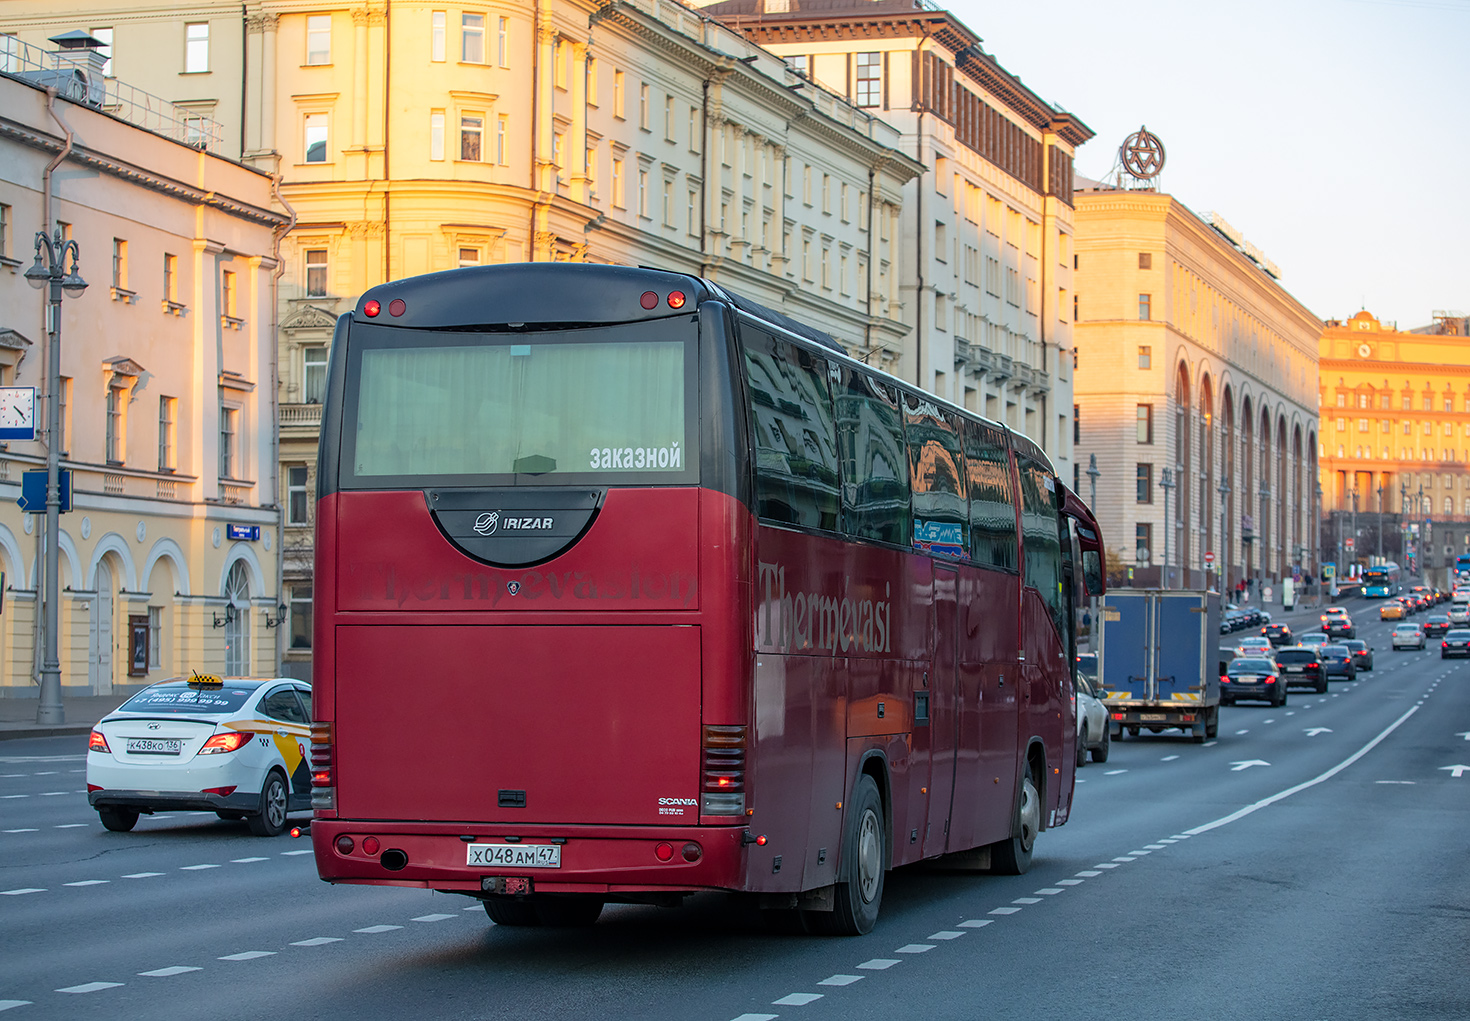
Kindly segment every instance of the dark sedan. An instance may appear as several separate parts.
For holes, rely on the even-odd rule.
[[[1374,651],[1364,640],[1350,640],[1342,643],[1353,653],[1356,669],[1368,671],[1373,670],[1374,656]]]
[[[1441,642],[1441,658],[1444,659],[1453,656],[1470,656],[1470,630],[1464,629],[1452,629],[1447,632]]]
[[[1349,680],[1355,680],[1357,671],[1353,653],[1343,644],[1328,644],[1319,648],[1319,655],[1324,674],[1328,678],[1339,676]]]
[[[1294,636],[1289,626],[1283,623],[1272,623],[1265,626],[1262,630],[1262,634],[1270,640],[1273,646],[1288,646],[1294,644]]]
[[[1422,626],[1426,636],[1431,637],[1444,636],[1451,628],[1451,622],[1446,614],[1431,614],[1424,621]]]
[[[1327,691],[1327,680],[1316,648],[1298,645],[1277,650],[1274,658],[1285,684],[1290,685],[1311,685],[1318,693]]]
[[[1242,657],[1230,662],[1226,675],[1221,678],[1221,704],[1228,705],[1243,699],[1264,700],[1275,706],[1285,705],[1287,700],[1287,687],[1277,665],[1270,658]]]

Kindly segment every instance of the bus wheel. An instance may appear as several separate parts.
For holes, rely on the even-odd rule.
[[[872,930],[878,917],[884,885],[888,853],[881,801],[876,784],[869,775],[859,777],[848,817],[842,847],[842,880],[835,885],[834,911],[811,911],[804,914],[809,931],[822,935],[864,935]]]
[[[586,927],[595,923],[603,910],[604,902],[602,898],[593,896],[567,896],[569,897],[544,898],[535,902],[534,911],[542,926],[559,928]]]
[[[537,926],[542,923],[534,903],[529,900],[495,896],[486,898],[482,903],[489,918],[497,925],[512,926]]]
[[[1039,831],[1041,815],[1041,799],[1034,780],[1031,763],[1027,760],[1013,822],[1013,837],[992,845],[992,871],[998,874],[1019,875],[1028,871],[1032,860],[1034,842]]]

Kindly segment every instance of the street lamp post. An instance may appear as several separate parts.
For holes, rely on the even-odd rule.
[[[1386,488],[1381,484],[1377,487],[1378,505],[1377,522],[1376,526],[1377,536],[1377,560],[1379,564],[1383,564],[1382,538],[1383,496]]]
[[[1408,548],[1407,543],[1407,521],[1408,517],[1407,510],[1407,482],[1401,479],[1400,490],[1401,499],[1400,506],[1400,558],[1403,562],[1402,568],[1407,569]]]
[[[1319,480],[1315,485],[1315,506],[1316,536],[1314,562],[1313,564],[1319,603],[1321,602],[1321,586],[1323,582],[1320,559],[1321,553],[1321,509],[1323,492]]]
[[[1360,492],[1358,485],[1355,481],[1350,493],[1352,504],[1351,529],[1350,530],[1352,543],[1351,547],[1353,564],[1356,566],[1357,547],[1356,546],[1357,537],[1356,524],[1356,517]]]
[[[1217,488],[1221,503],[1221,533],[1217,553],[1217,567],[1220,577],[1220,591],[1228,600],[1229,584],[1229,572],[1228,567],[1231,546],[1228,535],[1228,511],[1227,506],[1228,498],[1232,491],[1228,477],[1222,477],[1220,484]]]
[[[41,672],[37,716],[37,724],[65,723],[58,652],[59,582],[58,554],[60,499],[60,407],[57,397],[60,391],[60,354],[61,308],[63,294],[78,298],[88,286],[79,274],[79,247],[75,241],[65,237],[58,227],[53,238],[40,230],[35,236],[35,261],[23,276],[35,288],[48,287],[47,306],[48,357],[47,362],[47,447],[46,456],[47,474],[44,575],[44,619],[45,645]]]
[[[1096,493],[1097,481],[1101,474],[1097,466],[1096,457],[1095,453],[1089,455],[1089,466],[1085,473],[1089,476],[1090,488],[1090,493],[1089,508],[1095,515],[1096,511]]]
[[[1169,539],[1170,525],[1168,508],[1170,491],[1175,487],[1170,468],[1162,468],[1160,486],[1164,492],[1164,540],[1163,563],[1160,587],[1165,589],[1169,588],[1167,575],[1169,564]]]
[[[1428,551],[1426,541],[1426,532],[1423,522],[1425,514],[1423,487],[1422,483],[1418,488],[1416,504],[1416,517],[1419,522],[1419,533],[1416,548],[1419,583],[1423,585],[1426,572]]]
[[[1263,478],[1259,491],[1261,510],[1260,526],[1258,530],[1260,537],[1259,576],[1258,589],[1263,609],[1266,603],[1265,594],[1266,561],[1268,548],[1267,541],[1267,502],[1270,496],[1269,483]]]

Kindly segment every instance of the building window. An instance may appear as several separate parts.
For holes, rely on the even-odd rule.
[[[331,62],[330,46],[331,26],[331,15],[308,15],[307,20],[306,45],[306,65],[325,65]]]
[[[612,205],[617,208],[625,208],[624,179],[624,160],[615,158],[612,162]]]
[[[329,124],[328,115],[323,113],[305,115],[304,126],[305,163],[327,163],[328,128]]]
[[[880,54],[876,53],[857,53],[856,58],[856,80],[855,103],[859,108],[871,108],[880,106],[881,94]]]
[[[162,608],[149,606],[148,611],[149,653],[149,668],[161,668],[162,626]]]
[[[481,261],[481,254],[479,248],[469,247],[461,247],[458,251],[458,268],[464,268],[478,266]]]
[[[810,59],[808,55],[791,55],[784,58],[786,65],[793,71],[805,77],[809,75],[809,63]]]
[[[462,15],[462,43],[461,62],[484,64],[484,36],[485,30],[484,15],[466,13]]]
[[[1138,319],[1141,321],[1149,321],[1151,318],[1151,294],[1141,293],[1138,296]]]
[[[1149,463],[1138,463],[1136,467],[1136,502],[1142,504],[1149,504],[1153,502],[1153,465]]]
[[[1151,269],[1151,253],[1138,253],[1138,269],[1145,270]]]
[[[497,64],[503,68],[508,68],[508,19],[504,17],[499,17],[497,27]],[[593,58],[588,58],[589,100],[595,106],[595,92],[590,86],[592,79]]]
[[[305,252],[306,284],[306,296],[311,297],[324,297],[327,293],[328,272],[327,249],[310,249]]]
[[[7,204],[0,204],[0,258],[11,258],[11,243],[10,238],[13,215],[11,206]]]
[[[644,130],[649,130],[649,110],[650,88],[648,84],[641,84],[639,95],[639,127]]]
[[[674,108],[674,98],[666,95],[665,100],[664,120],[665,124],[665,140],[671,142],[675,141]]]
[[[209,69],[209,23],[189,23],[185,25],[186,35],[185,73],[206,73]]]
[[[1151,369],[1151,345],[1139,345],[1138,350],[1138,368],[1145,370]]]
[[[175,431],[176,398],[162,396],[159,400],[158,433],[158,470],[168,472],[175,470]]]
[[[1151,562],[1152,541],[1151,536],[1151,523],[1136,523],[1135,528],[1135,559],[1142,563]]]
[[[303,396],[305,403],[320,403],[324,401],[327,366],[327,348],[322,345],[303,348]]]
[[[124,416],[126,401],[126,392],[116,387],[108,387],[105,402],[105,457],[109,464],[118,465],[123,462]]]
[[[616,118],[625,118],[625,72],[615,69],[613,86],[614,90],[613,112]]]
[[[308,468],[304,465],[289,465],[287,469],[287,525],[305,525],[309,523],[307,486]]]
[[[446,117],[444,111],[431,111],[430,120],[430,152],[429,157],[431,161],[443,161],[445,157],[445,125]]]
[[[294,650],[309,650],[312,646],[312,585],[299,583],[291,585],[290,612],[290,647]]]
[[[500,115],[497,120],[496,129],[496,162],[500,165],[507,165],[508,115]]]
[[[221,406],[220,410],[219,429],[219,474],[222,479],[235,479],[237,422],[238,410]]]
[[[461,136],[460,161],[479,162],[482,158],[483,117],[478,115],[461,115]]]
[[[1136,438],[1138,443],[1151,445],[1153,441],[1153,404],[1137,404],[1136,409]]]
[[[1080,443],[1080,406],[1074,402],[1073,409],[1073,444]]]
[[[236,297],[237,293],[235,272],[226,270],[221,273],[221,303],[223,315],[231,319],[237,318]]]
[[[444,62],[446,58],[447,12],[443,11],[431,11],[431,62]]]
[[[165,253],[164,258],[164,285],[163,289],[165,300],[172,304],[177,304],[177,256]]]
[[[102,73],[105,77],[113,77],[113,53],[114,29],[110,27],[99,27],[90,29],[90,34],[102,44],[97,48],[97,52],[105,58]]]
[[[128,283],[127,241],[115,238],[113,244],[112,279],[112,285],[115,290],[126,291]],[[4,250],[0,250],[1,255]]]

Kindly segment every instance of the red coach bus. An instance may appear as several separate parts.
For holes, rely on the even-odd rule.
[[[1027,869],[1038,832],[1067,820],[1074,772],[1074,604],[1103,587],[1098,527],[1033,442],[849,358],[831,338],[693,276],[597,265],[515,264],[452,271],[376,286],[339,320],[331,353],[318,471],[314,644],[313,843],[320,876],[330,882],[420,887],[475,896],[501,925],[588,925],[607,902],[674,903],[697,890],[749,893],[765,908],[797,909],[811,931],[858,934],[874,926],[888,868],[950,853],[1010,874]]]

